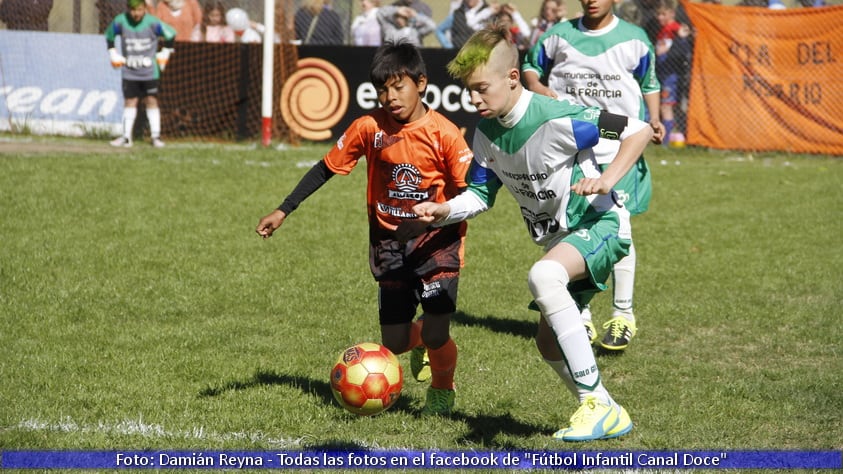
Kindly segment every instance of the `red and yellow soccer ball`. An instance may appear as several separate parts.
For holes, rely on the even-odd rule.
[[[397,358],[388,348],[376,343],[360,343],[345,350],[341,353],[331,371],[331,388],[334,396],[342,407],[355,414],[365,416],[375,415],[387,409],[395,403],[399,396],[403,385],[403,370]]]

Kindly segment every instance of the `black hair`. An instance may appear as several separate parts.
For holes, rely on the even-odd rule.
[[[410,77],[415,83],[419,83],[421,76],[427,76],[425,64],[419,49],[409,42],[401,41],[396,43],[388,41],[376,50],[370,70],[370,79],[376,89],[382,87],[391,79],[406,76]]]

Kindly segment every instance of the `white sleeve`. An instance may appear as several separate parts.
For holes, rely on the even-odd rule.
[[[627,125],[622,132],[620,136],[620,140],[624,140],[629,136],[639,131],[645,127],[649,127],[649,124],[638,119],[630,117],[628,120]]]
[[[446,201],[450,208],[450,213],[446,218],[433,224],[434,227],[440,227],[463,221],[471,218],[489,209],[488,205],[476,194],[467,189],[466,191]]]

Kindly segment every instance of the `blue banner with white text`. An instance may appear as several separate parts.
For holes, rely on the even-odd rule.
[[[415,451],[365,451],[163,451],[45,451],[11,450],[0,452],[0,469],[167,469],[176,468],[209,469],[485,469],[527,470],[542,469],[576,470],[589,469],[838,469],[843,469],[843,453],[839,451],[545,451],[439,451],[435,450]]]
[[[92,131],[118,129],[121,122],[123,103],[120,72],[111,68],[104,38],[100,35],[89,35],[0,30],[0,112],[0,130],[8,130],[10,123],[19,128],[27,128],[36,133],[52,133],[75,136],[80,136]]]

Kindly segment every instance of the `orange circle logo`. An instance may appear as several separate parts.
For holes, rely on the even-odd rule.
[[[302,58],[297,63],[297,71],[292,74],[283,86],[281,92],[280,108],[283,119],[293,132],[306,139],[317,141],[331,138],[331,128],[341,120],[347,111],[349,100],[349,89],[347,81],[341,71],[331,63],[319,58]]]

